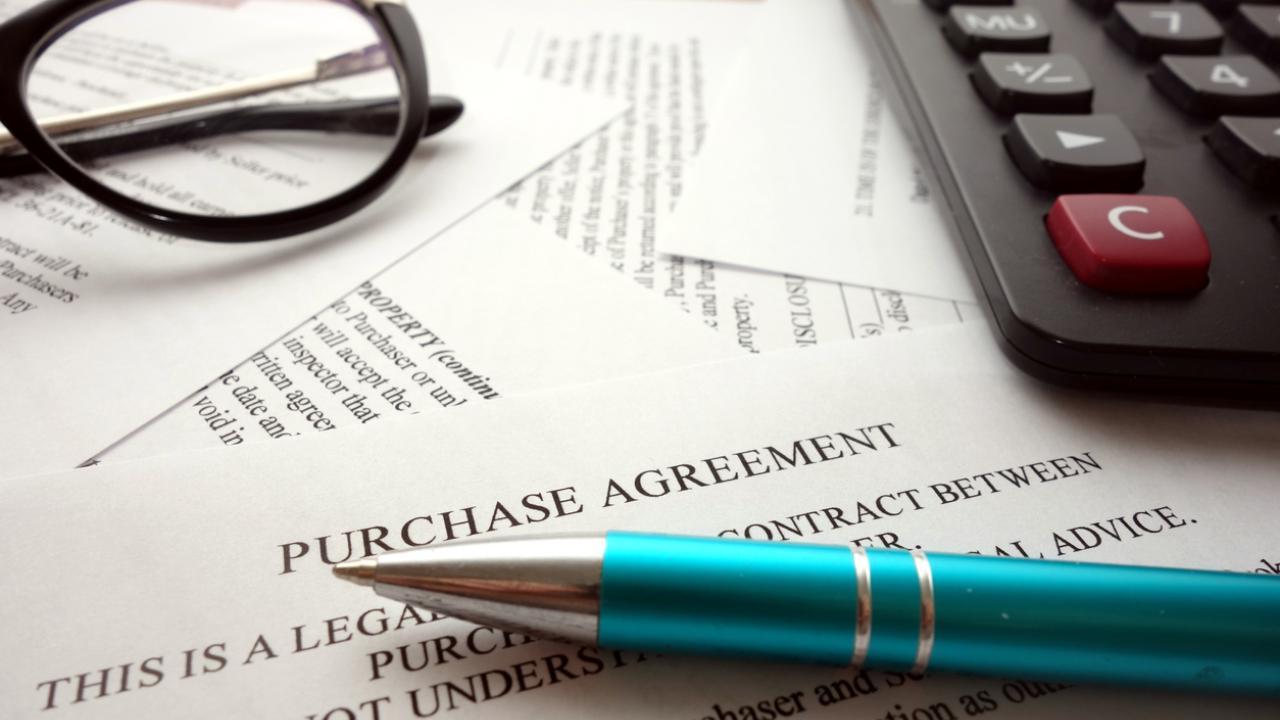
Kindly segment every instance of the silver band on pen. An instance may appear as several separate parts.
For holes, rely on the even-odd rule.
[[[911,670],[912,674],[923,674],[929,663],[934,643],[935,635],[936,614],[933,581],[930,563],[922,550],[916,549],[911,552],[919,582],[920,594],[920,623],[919,638],[916,656]]]
[[[855,668],[860,668],[865,661],[868,653],[871,630],[871,582],[869,561],[864,548],[854,546],[851,550],[856,582],[856,610],[853,653],[851,665]]]

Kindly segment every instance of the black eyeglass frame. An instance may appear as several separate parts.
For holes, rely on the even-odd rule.
[[[89,176],[41,130],[24,102],[26,85],[34,60],[69,26],[110,6],[122,4],[121,0],[45,0],[0,24],[0,122],[31,156],[49,171],[96,202],[139,224],[163,232],[192,239],[231,243],[263,241],[299,234],[332,224],[364,208],[385,191],[408,160],[421,139],[428,120],[429,106],[428,72],[418,27],[401,0],[315,0],[319,2],[336,2],[353,9],[369,21],[390,51],[389,56],[400,85],[402,111],[394,145],[385,161],[355,185],[327,199],[285,211],[245,216],[206,216],[157,207],[119,193]]]

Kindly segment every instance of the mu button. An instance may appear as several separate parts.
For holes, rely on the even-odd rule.
[[[969,57],[974,57],[983,52],[1046,52],[1049,48],[1051,35],[1044,17],[1036,10],[1029,8],[991,8],[962,5],[951,6],[942,32],[957,51]]]
[[[1202,229],[1187,208],[1177,198],[1161,196],[1124,195],[1066,195],[1058,197],[1045,222],[1051,238],[1067,265],[1082,283],[1103,290],[1122,293],[1153,294],[1192,293],[1206,286],[1210,260],[1210,250]]]
[[[1113,115],[1054,115],[1018,114],[1004,139],[1006,147],[1015,163],[1031,183],[1039,187],[1060,192],[1087,191],[1135,191],[1142,186],[1145,158],[1135,138],[1119,118]]]

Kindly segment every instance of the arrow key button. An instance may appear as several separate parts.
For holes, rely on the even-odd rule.
[[[1061,115],[1019,114],[1014,117],[1012,126],[1004,137],[1005,146],[1015,164],[1034,186],[1059,192],[1133,192],[1142,187],[1145,157],[1135,138],[1119,118],[1113,115]]]

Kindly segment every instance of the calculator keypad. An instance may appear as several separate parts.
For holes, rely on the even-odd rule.
[[[1280,0],[1018,0],[1001,5],[943,0],[847,0],[865,12],[930,166],[994,318],[999,340],[1015,363],[1041,378],[1074,384],[1179,393],[1186,391],[1280,400],[1280,76]]]
[[[943,32],[956,50],[969,57],[975,57],[984,52],[1043,52],[1050,48],[1050,32],[1043,16],[1036,9],[1017,7],[986,7],[966,5],[954,5],[949,10]]]
[[[1027,54],[983,53],[971,76],[975,88],[992,109],[1005,114],[1024,112],[1053,113],[1088,113],[1091,108],[1093,85],[1083,67],[1073,56],[1065,54]]]
[[[1106,32],[1129,53],[1141,59],[1150,60],[1166,54],[1211,55],[1219,52],[1223,43],[1223,32],[1217,20],[1201,5],[1186,3],[1156,3],[1118,2],[1105,24]]]

